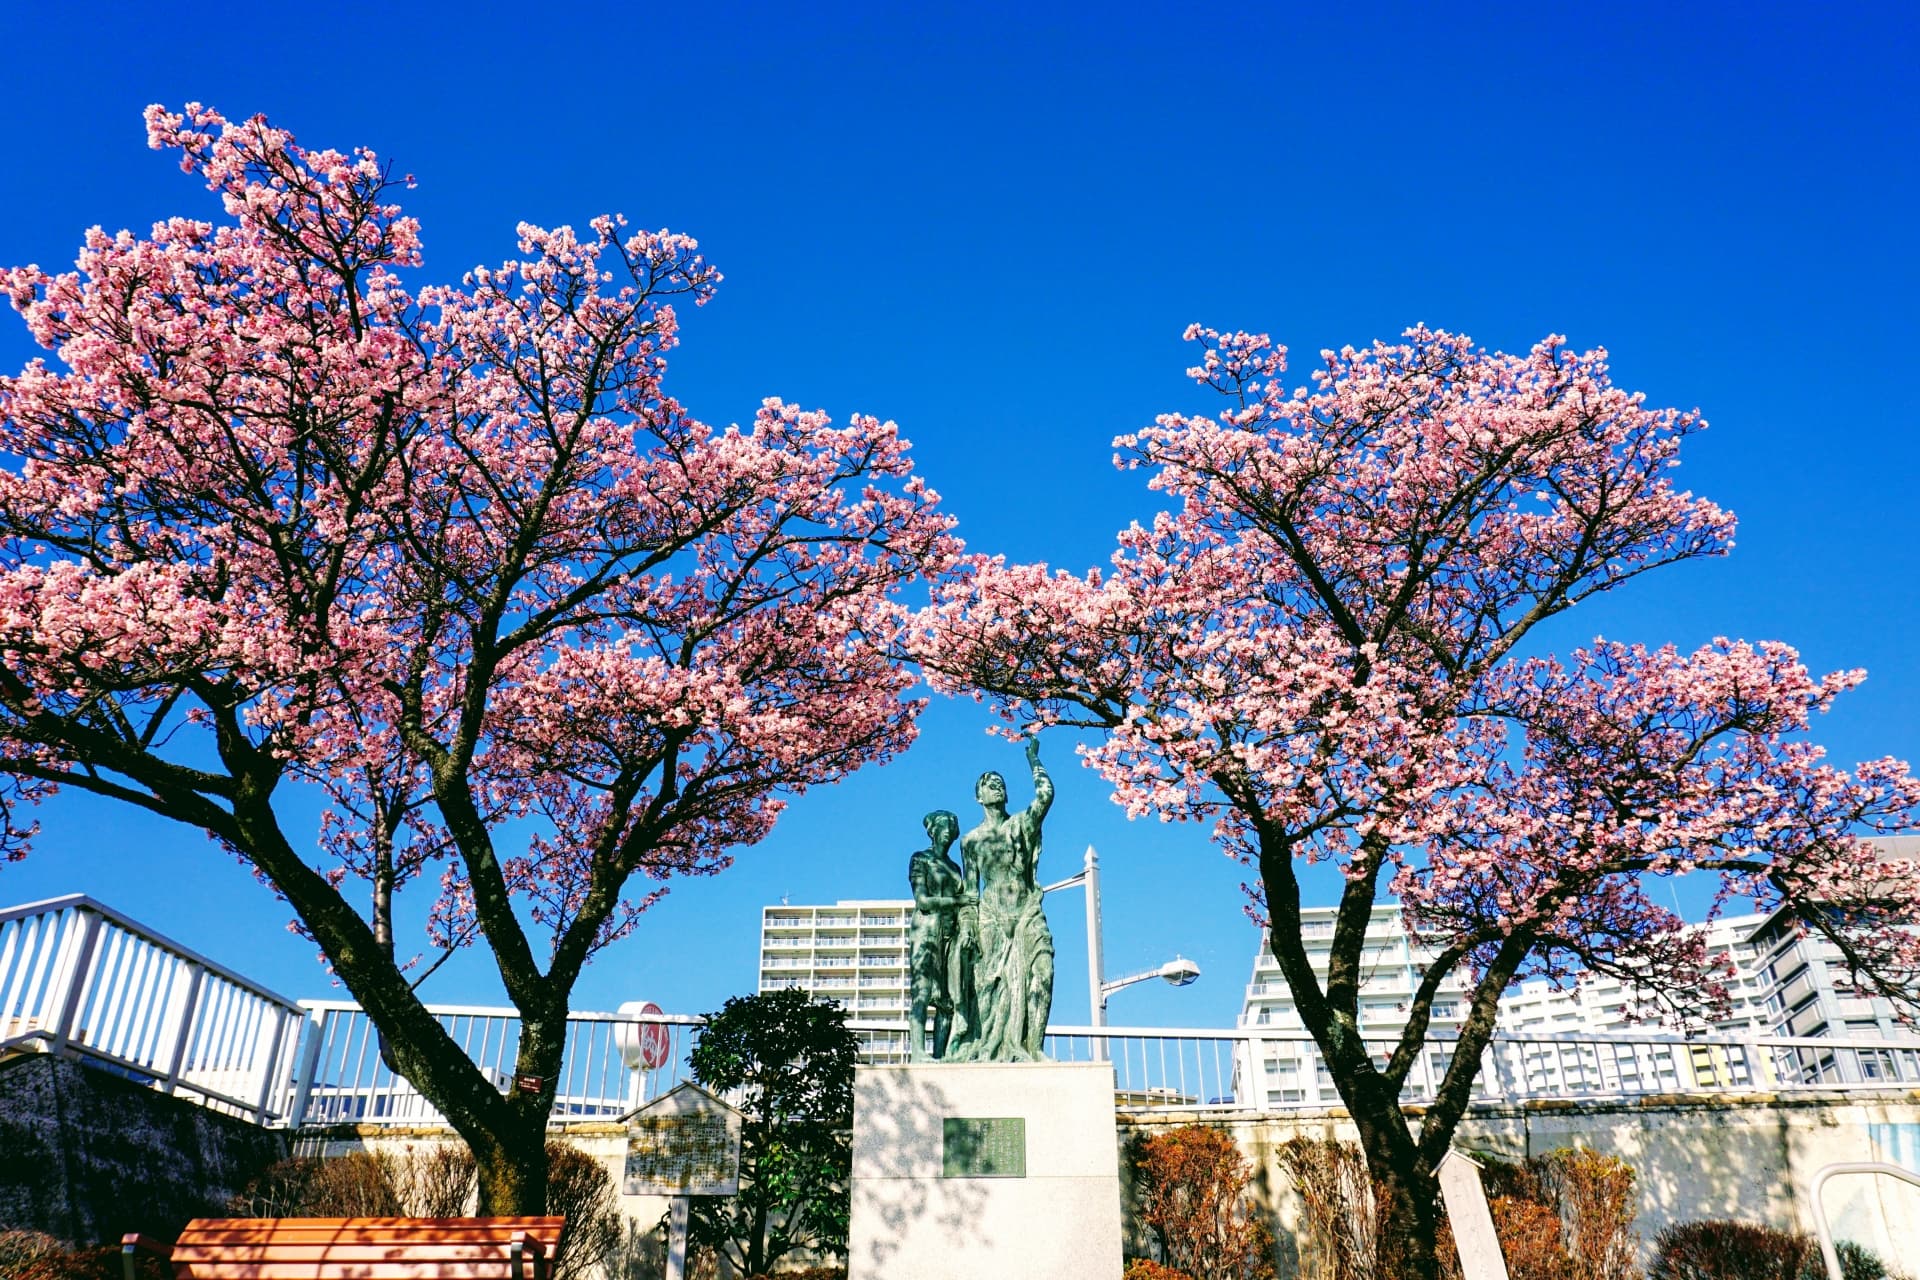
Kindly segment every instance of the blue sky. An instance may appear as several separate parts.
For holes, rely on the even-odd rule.
[[[972,547],[1079,569],[1106,559],[1114,529],[1155,509],[1139,480],[1110,468],[1110,439],[1164,411],[1205,406],[1183,378],[1185,324],[1270,330],[1299,356],[1429,322],[1513,350],[1552,332],[1611,349],[1617,380],[1658,404],[1701,408],[1714,425],[1687,453],[1684,482],[1742,517],[1732,558],[1670,570],[1558,620],[1547,639],[1559,648],[1598,634],[1691,646],[1718,634],[1793,642],[1817,668],[1865,666],[1872,675],[1818,730],[1839,760],[1920,755],[1916,388],[1920,107],[1910,86],[1920,25],[1894,5],[1667,7],[780,5],[332,5],[19,7],[9,18],[0,261],[68,264],[85,228],[218,213],[197,183],[143,144],[141,107],[200,99],[234,116],[263,111],[312,146],[370,146],[419,179],[406,207],[422,220],[431,279],[511,255],[515,222],[579,223],[604,210],[695,235],[728,277],[714,303],[688,319],[669,385],[705,421],[745,421],[763,396],[897,419]],[[683,884],[583,978],[575,1004],[600,1009],[641,995],[690,1013],[752,988],[759,907],[770,901],[900,896],[925,809],[970,807],[973,775],[1020,762],[971,704],[943,703],[925,717],[921,742],[900,762],[795,801],[776,833],[720,877]],[[1061,741],[1046,746],[1059,787],[1042,874],[1068,876],[1091,841],[1103,855],[1108,972],[1145,968],[1182,951],[1206,970],[1194,988],[1141,987],[1114,998],[1115,1023],[1229,1026],[1253,957],[1234,867],[1196,829],[1128,823]],[[199,836],[80,798],[44,807],[45,838],[32,860],[0,869],[0,903],[86,891],[293,996],[328,994],[327,982],[264,888]],[[1061,961],[1055,1020],[1085,1019],[1081,902],[1052,903]],[[429,981],[430,999],[494,1001],[487,965],[463,960]],[[0,321],[0,364],[32,354],[15,320]]]

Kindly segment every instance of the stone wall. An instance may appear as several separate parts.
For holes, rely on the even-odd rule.
[[[69,1059],[32,1053],[0,1063],[0,1226],[36,1229],[76,1243],[111,1243],[130,1230],[170,1239],[189,1218],[218,1214],[224,1202],[262,1169],[287,1153],[287,1137]]]
[[[1566,1146],[1586,1147],[1619,1157],[1635,1167],[1640,1198],[1638,1227],[1644,1243],[1674,1222],[1717,1217],[1738,1218],[1811,1233],[1806,1190],[1820,1167],[1840,1161],[1888,1160],[1913,1166],[1920,1153],[1920,1092],[1892,1091],[1876,1094],[1652,1098],[1616,1103],[1547,1103],[1480,1105],[1465,1121],[1457,1145],[1512,1160]],[[1354,1132],[1343,1111],[1333,1109],[1272,1114],[1161,1111],[1120,1114],[1123,1197],[1127,1146],[1136,1136],[1184,1123],[1209,1123],[1229,1130],[1254,1164],[1256,1193],[1275,1230],[1280,1277],[1318,1280],[1301,1260],[1297,1204],[1277,1160],[1278,1146],[1296,1136],[1353,1140]],[[1920,1275],[1920,1191],[1884,1179],[1835,1181],[1826,1205],[1838,1235],[1869,1245],[1888,1262]],[[386,1130],[371,1127],[303,1140],[302,1152],[337,1154],[356,1148],[401,1151],[448,1137],[437,1130]],[[626,1146],[623,1128],[603,1123],[568,1126],[562,1136],[600,1159],[618,1180]],[[636,1228],[651,1232],[667,1209],[658,1197],[622,1197],[623,1208]],[[1127,1251],[1146,1253],[1146,1239],[1129,1213]]]
[[[1645,1247],[1667,1225],[1696,1219],[1735,1218],[1812,1234],[1808,1192],[1813,1178],[1826,1164],[1857,1161],[1901,1162],[1920,1173],[1920,1094],[1902,1090],[1877,1094],[1767,1095],[1650,1098],[1612,1103],[1561,1102],[1478,1106],[1463,1122],[1455,1145],[1512,1161],[1564,1147],[1585,1147],[1620,1158],[1635,1168],[1639,1201],[1636,1225]],[[1209,1123],[1228,1129],[1254,1165],[1257,1193],[1276,1228],[1283,1277],[1298,1269],[1297,1206],[1277,1159],[1279,1145],[1296,1136],[1354,1141],[1355,1131],[1341,1109],[1273,1115],[1154,1112],[1121,1115],[1122,1139],[1182,1123]],[[1826,1211],[1837,1237],[1856,1240],[1912,1273],[1920,1269],[1920,1190],[1886,1178],[1846,1177],[1829,1184]],[[1136,1236],[1128,1248],[1144,1247]]]

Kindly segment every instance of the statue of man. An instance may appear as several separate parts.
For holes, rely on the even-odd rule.
[[[948,853],[959,833],[959,818],[948,810],[929,812],[922,821],[932,845],[911,855],[908,873],[916,907],[908,927],[911,1017],[910,1060],[923,1061],[947,1058],[952,1040],[965,1040],[973,1024],[973,954],[977,946],[977,899],[966,890],[962,869]],[[930,1011],[933,1021],[932,1039],[928,1043],[927,1024]]]
[[[968,1056],[981,1061],[1045,1061],[1042,1048],[1051,1005],[1055,948],[1042,908],[1043,893],[1036,875],[1041,848],[1042,823],[1053,799],[1053,786],[1039,759],[1037,739],[1028,739],[1025,750],[1034,785],[1034,801],[1023,811],[1009,815],[1005,779],[992,770],[980,776],[975,794],[984,811],[981,823],[962,837],[962,863],[966,887],[979,889],[979,956],[975,972],[979,1021],[976,1046]]]

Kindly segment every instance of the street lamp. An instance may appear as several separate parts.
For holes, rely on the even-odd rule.
[[[1174,959],[1155,968],[1117,979],[1100,983],[1096,1025],[1105,1025],[1105,1002],[1108,995],[1124,987],[1156,978],[1162,979],[1176,987],[1188,986],[1200,976],[1199,966],[1195,962],[1177,955]]]
[[[1106,1003],[1108,995],[1124,987],[1158,977],[1177,987],[1189,985],[1200,976],[1200,967],[1194,962],[1179,956],[1155,968],[1111,981],[1104,980],[1101,909],[1097,853],[1091,844],[1086,849],[1083,870],[1074,876],[1043,887],[1043,893],[1083,885],[1086,892],[1087,938],[1090,1010],[1091,1025],[1106,1026]]]

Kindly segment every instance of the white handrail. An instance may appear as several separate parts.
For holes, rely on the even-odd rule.
[[[1822,1253],[1823,1261],[1829,1280],[1844,1280],[1841,1264],[1824,1207],[1823,1193],[1826,1182],[1836,1176],[1851,1174],[1877,1174],[1891,1177],[1920,1188],[1920,1177],[1904,1167],[1884,1162],[1840,1162],[1824,1166],[1813,1176],[1809,1191],[1817,1237]]]

